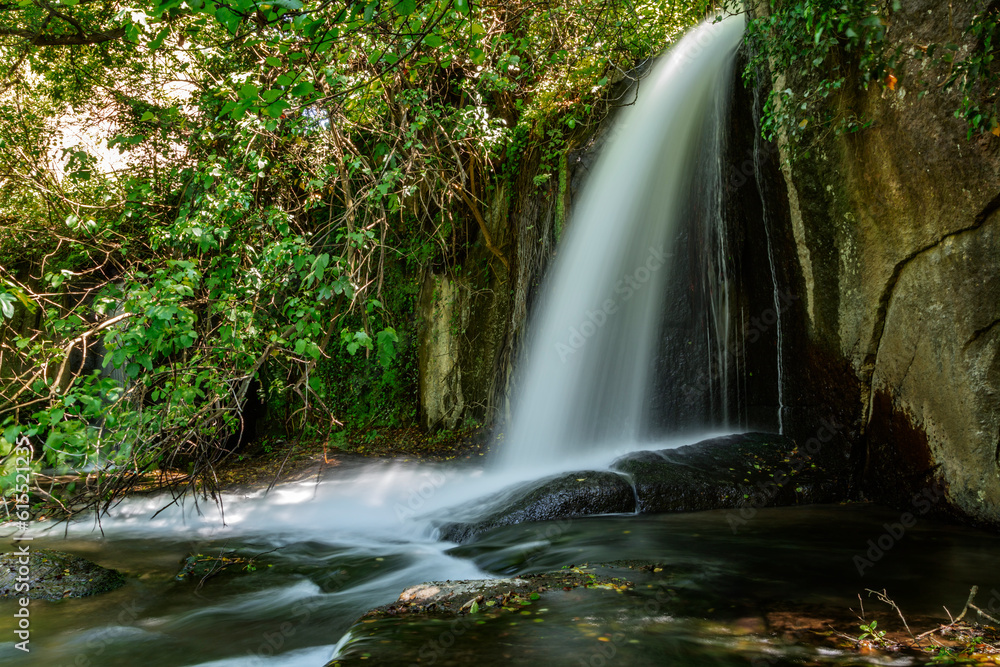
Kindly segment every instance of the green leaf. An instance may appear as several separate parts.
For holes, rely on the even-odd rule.
[[[151,50],[156,50],[161,47],[163,42],[170,32],[170,26],[168,25],[160,30],[152,41],[149,43],[148,48]]]
[[[259,92],[259,88],[252,84],[246,84],[240,88],[240,98],[243,100],[255,100],[258,96]]]
[[[329,264],[330,256],[326,253],[318,255],[313,265],[313,271],[318,281],[322,281],[325,270]]]
[[[238,28],[243,18],[223,7],[219,7],[215,14],[216,19],[232,34],[236,34]]]
[[[398,343],[398,336],[394,329],[390,327],[378,333],[376,337],[378,363],[385,368],[389,367],[396,355],[395,343]]]
[[[3,436],[4,440],[11,444],[15,444],[23,428],[22,426],[18,425],[8,426],[4,431]]]
[[[268,106],[265,111],[267,115],[273,118],[277,118],[281,117],[284,111],[292,106],[284,100],[278,100]]]
[[[315,89],[314,83],[309,82],[302,82],[293,87],[291,92],[293,96],[300,97],[311,94]]]
[[[407,16],[416,11],[416,0],[400,0],[396,6],[395,9],[398,14],[402,16]]]
[[[15,311],[14,305],[16,298],[11,294],[3,291],[0,295],[0,311],[5,318],[9,319],[13,318]]]
[[[155,118],[155,114],[154,114],[150,111],[146,111],[139,120],[143,122],[151,120]]]

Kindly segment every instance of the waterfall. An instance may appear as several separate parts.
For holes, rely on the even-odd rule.
[[[730,307],[725,280],[726,250],[720,225],[722,184],[720,150],[735,53],[743,34],[744,18],[736,15],[717,22],[710,20],[689,31],[666,55],[640,87],[637,104],[625,112],[581,196],[552,265],[526,342],[525,367],[497,463],[504,469],[537,468],[650,436],[657,385],[663,385],[662,368],[683,357],[677,366],[698,366],[696,379],[670,373],[673,395],[666,403],[692,403],[691,396],[707,405],[706,412],[726,419],[729,369]],[[678,282],[679,266],[693,264],[708,272],[690,291],[711,293],[707,306],[681,308],[707,317],[703,340],[671,338],[664,321],[664,307],[687,288]],[[687,224],[692,215],[705,219],[709,227],[699,232]],[[692,248],[701,248],[701,259],[691,259]],[[694,356],[685,352],[685,345],[702,352]],[[683,246],[685,258],[674,257]]]

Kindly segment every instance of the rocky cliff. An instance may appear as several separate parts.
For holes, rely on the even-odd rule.
[[[857,443],[862,492],[866,497],[903,506],[926,488],[943,485],[946,509],[972,520],[1000,525],[1000,326],[1000,138],[989,134],[968,138],[965,121],[955,117],[959,94],[937,84],[943,77],[929,61],[905,58],[919,48],[958,40],[957,58],[981,46],[962,34],[975,12],[975,3],[908,0],[893,15],[886,39],[904,55],[893,86],[873,85],[866,91],[844,92],[838,103],[864,114],[873,124],[854,134],[812,134],[809,154],[796,157],[788,144],[778,141],[780,175],[774,173],[772,229],[789,241],[778,253],[786,288],[802,296],[787,319],[794,330],[784,352],[785,365],[793,367],[791,396],[810,395],[798,407],[819,411],[824,400],[837,407]],[[796,86],[792,79],[777,84]]]

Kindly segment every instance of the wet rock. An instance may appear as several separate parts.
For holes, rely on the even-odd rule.
[[[328,663],[328,667],[358,664],[398,665],[429,664],[460,667],[482,664],[544,664],[549,665],[606,664],[664,664],[660,649],[649,647],[649,638],[676,631],[677,617],[689,604],[683,599],[689,589],[699,603],[694,612],[703,616],[706,607],[727,608],[732,601],[720,602],[719,598],[682,586],[696,568],[645,561],[618,561],[610,563],[570,565],[558,570],[522,576],[514,579],[449,582],[430,582],[407,590],[394,603],[369,611],[351,627],[337,656]],[[703,664],[681,657],[676,664]],[[724,623],[716,622],[730,636],[734,635]],[[652,634],[662,624],[667,626],[663,632]]]
[[[176,576],[177,580],[187,580],[203,582],[224,572],[229,573],[247,573],[255,571],[259,567],[270,567],[270,565],[263,565],[257,562],[255,558],[243,556],[231,549],[214,554],[192,554],[183,560],[181,569]]]
[[[493,528],[520,523],[614,513],[653,513],[751,507],[762,507],[834,502],[844,499],[848,472],[843,460],[798,446],[791,439],[774,434],[748,433],[713,438],[675,449],[637,452],[621,457],[612,464],[612,472],[577,472],[510,489],[506,494],[477,516],[460,522],[450,521],[440,526],[441,539],[463,543]]]
[[[620,458],[612,464],[612,469],[627,474],[634,484],[640,513],[710,510],[746,506],[761,507],[832,502],[842,499],[837,470],[831,468],[829,461],[812,456],[788,438],[771,434],[749,433],[714,438],[676,449],[636,452]]]
[[[0,554],[0,597],[5,598],[27,597],[33,599],[54,600],[83,597],[111,591],[123,586],[126,578],[115,570],[104,568],[86,559],[60,551],[44,549],[29,552],[26,556],[14,553]],[[26,582],[18,580],[27,576],[28,591],[18,591],[18,585]],[[21,569],[27,567],[27,575]]]
[[[440,526],[440,537],[445,540],[462,543],[495,527],[537,521],[578,517],[591,515],[634,512],[636,507],[632,485],[620,475],[612,472],[583,471],[571,473],[513,488],[478,517],[464,522],[450,522]]]

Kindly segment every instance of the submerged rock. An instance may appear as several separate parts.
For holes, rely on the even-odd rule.
[[[7,553],[0,555],[0,598],[15,598],[26,597],[33,599],[56,600],[83,597],[111,591],[123,586],[126,578],[115,570],[104,568],[86,559],[56,550],[42,549],[23,555],[16,553]],[[28,583],[28,591],[21,591],[18,586]]]
[[[452,522],[440,526],[440,537],[445,540],[462,543],[495,527],[537,521],[616,513],[632,513],[636,510],[635,496],[631,485],[622,475],[612,472],[583,471],[566,474],[513,488],[498,501],[494,501],[482,516],[465,522]]]
[[[847,471],[835,458],[813,456],[789,438],[772,434],[749,433],[717,437],[675,449],[636,452],[617,459],[609,471],[591,471],[572,473],[513,488],[479,514],[464,521],[450,521],[439,527],[442,540],[464,543],[493,528],[533,521],[564,519],[600,514],[677,512],[748,507],[752,508],[834,502],[845,498]]]
[[[252,573],[259,567],[270,567],[270,563],[266,566],[256,563],[256,558],[243,556],[234,550],[226,550],[216,554],[191,554],[182,561],[182,567],[174,579],[197,581],[203,583],[208,579],[223,573]]]
[[[712,438],[695,444],[667,450],[636,452],[620,458],[612,464],[612,469],[627,474],[634,484],[639,513],[648,513],[736,508],[745,506],[762,507],[832,502],[842,500],[842,486],[835,471],[830,469],[829,461],[817,460],[787,437],[772,434],[748,433]]]

